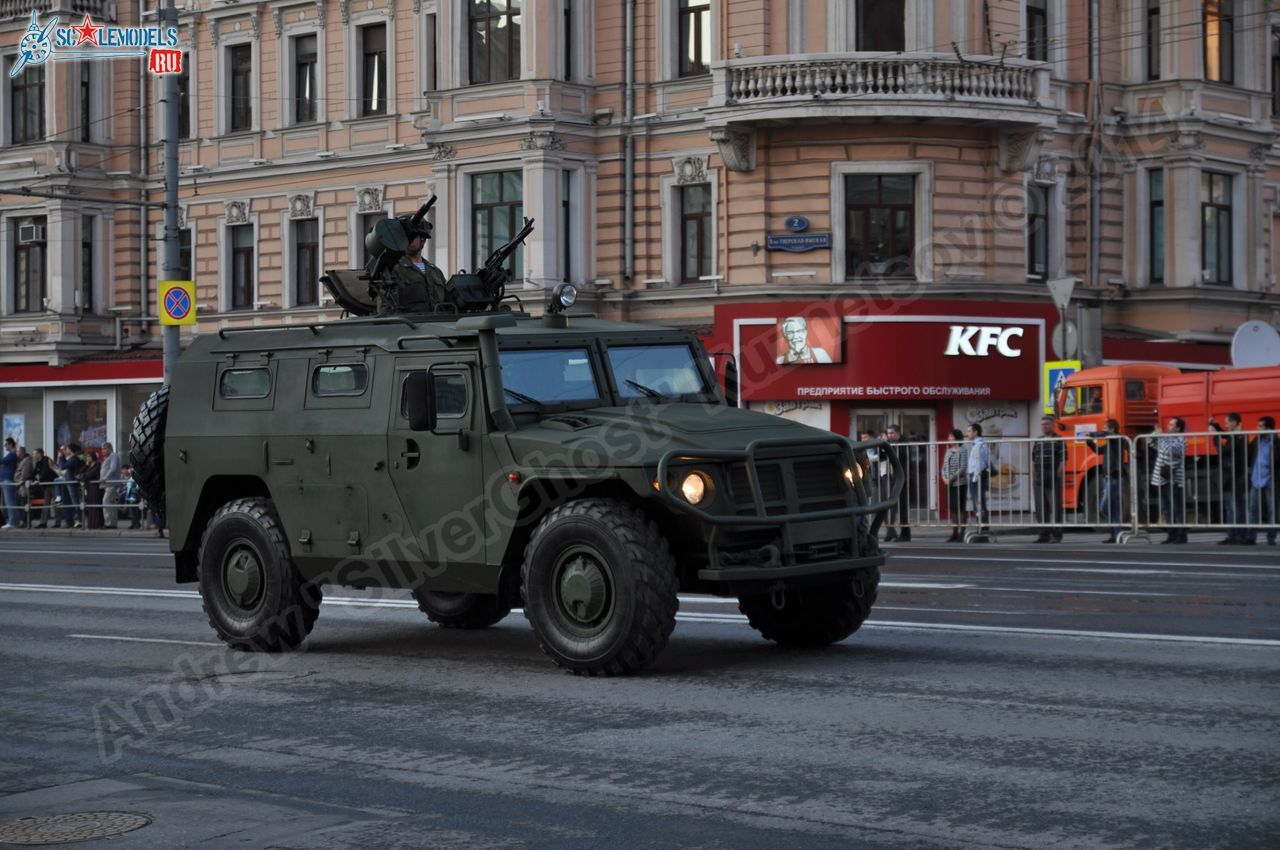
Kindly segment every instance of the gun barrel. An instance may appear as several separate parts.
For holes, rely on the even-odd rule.
[[[433,194],[417,211],[412,218],[410,222],[411,226],[416,227],[426,216],[437,201],[437,196]]]

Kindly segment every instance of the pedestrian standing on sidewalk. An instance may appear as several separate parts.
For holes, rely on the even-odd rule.
[[[61,482],[58,486],[61,500],[61,516],[55,513],[55,529],[64,525],[69,528],[81,528],[80,511],[80,494],[79,475],[83,468],[84,462],[80,455],[80,444],[71,443],[61,447],[62,456],[58,463]]]
[[[1122,520],[1122,486],[1124,459],[1124,443],[1119,434],[1119,422],[1113,418],[1105,421],[1104,431],[1092,433],[1093,439],[1086,440],[1086,445],[1101,457],[1101,484],[1099,498],[1099,511],[1101,519],[1110,524],[1110,533],[1103,543],[1118,543],[1120,533],[1123,529],[1120,524]]]
[[[1040,421],[1042,436],[1033,442],[1031,452],[1034,508],[1041,525],[1036,543],[1062,542],[1063,537],[1063,526],[1062,477],[1065,459],[1065,446],[1056,434],[1056,419],[1046,415]]]
[[[1280,447],[1274,434],[1265,433],[1258,435],[1249,447],[1250,490],[1248,510],[1248,517],[1251,528],[1244,540],[1247,546],[1256,544],[1259,526],[1264,523],[1269,526],[1265,531],[1268,545],[1276,546],[1277,538],[1276,520],[1277,516],[1277,454]],[[1275,431],[1276,426],[1274,418],[1265,415],[1258,420],[1257,428],[1261,431]]]
[[[141,495],[137,482],[133,477],[132,467],[126,466],[122,468],[123,482],[121,489],[121,499],[125,506],[122,510],[123,515],[130,521],[129,529],[139,529],[141,525],[141,511],[140,507]]]
[[[896,473],[902,480],[902,486],[895,507],[890,510],[889,527],[885,540],[889,542],[893,541],[910,542],[911,538],[909,507],[911,502],[912,480],[912,466],[910,448],[901,444],[902,433],[899,425],[893,424],[888,427],[886,434],[889,445],[885,452],[892,454],[899,462],[900,471]],[[891,468],[891,464],[886,462],[884,467]]]
[[[1151,484],[1157,488],[1161,515],[1167,529],[1167,536],[1163,543],[1168,544],[1188,543],[1185,525],[1185,472],[1186,438],[1180,435],[1185,432],[1185,423],[1180,417],[1171,417],[1167,423],[1168,436],[1158,436],[1156,441],[1157,453],[1151,474]],[[1158,424],[1152,432],[1156,435],[1161,435]]]
[[[114,452],[113,445],[109,442],[105,442],[102,447],[103,457],[101,465],[101,479],[103,491],[103,524],[105,528],[116,528],[118,523],[118,509],[122,472],[122,459],[119,453]]]
[[[18,489],[19,499],[22,515],[18,524],[22,527],[29,527],[31,522],[30,515],[30,494],[31,482],[34,477],[34,460],[27,452],[24,446],[18,446],[17,453],[19,461],[15,474],[15,483]]]
[[[79,479],[84,488],[84,527],[88,529],[100,529],[103,523],[101,477],[101,467],[98,461],[96,452],[89,450],[85,452],[86,462],[79,475]]]
[[[964,434],[958,429],[952,429],[950,433],[952,444],[948,446],[942,464],[941,477],[946,487],[948,509],[950,513],[953,532],[946,542],[962,542],[966,520],[966,493],[968,489],[966,473],[967,459],[967,448],[964,444]]]
[[[2,493],[5,516],[4,529],[16,529],[21,527],[19,520],[20,511],[17,486],[15,479],[18,462],[16,441],[12,437],[4,439],[3,452],[0,456],[0,489]]]
[[[1223,522],[1227,525],[1226,535],[1219,545],[1242,545],[1247,538],[1247,505],[1249,489],[1248,458],[1248,437],[1243,432],[1243,421],[1240,413],[1232,412],[1226,415],[1226,434],[1221,433],[1224,429],[1213,417],[1208,420],[1208,427],[1216,432],[1214,441],[1219,458],[1218,471],[1220,484],[1217,491],[1222,503]]]
[[[55,493],[57,473],[52,464],[50,458],[46,456],[42,448],[37,448],[32,452],[34,481],[28,485],[28,503],[29,527],[42,529],[46,527],[53,512],[52,505]],[[39,499],[40,505],[34,505]]]
[[[987,533],[990,520],[988,501],[990,482],[990,449],[982,438],[982,426],[978,423],[971,423],[965,433],[970,441],[967,463],[967,473],[969,492],[969,500],[973,510],[977,514],[978,530],[981,535]]]

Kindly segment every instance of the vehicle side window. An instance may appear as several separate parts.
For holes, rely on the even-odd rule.
[[[1145,383],[1141,381],[1126,381],[1126,400],[1131,401],[1139,401],[1146,400]]]
[[[368,368],[363,364],[336,364],[317,366],[312,375],[312,391],[317,397],[334,396],[358,396],[364,393],[368,385]]]
[[[1060,407],[1057,412],[1059,416],[1068,416],[1078,414],[1078,388],[1074,387],[1069,387],[1064,389],[1061,395]]]
[[[229,369],[223,372],[219,384],[219,392],[223,399],[256,399],[268,397],[271,390],[271,379],[269,371],[265,368],[249,368],[247,369]]]
[[[461,418],[467,414],[469,406],[468,380],[466,374],[454,372],[433,372],[432,376],[435,390],[438,418]],[[400,417],[408,418],[407,400],[402,380],[401,388]],[[405,374],[404,381],[409,377]]]
[[[1098,414],[1103,412],[1103,386],[1087,386],[1080,389],[1080,408],[1078,412],[1084,414]]]

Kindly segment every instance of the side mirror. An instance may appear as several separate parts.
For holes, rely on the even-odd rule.
[[[428,372],[414,372],[407,378],[405,388],[408,416],[411,430],[421,432],[435,431],[437,421],[435,387],[434,382]]]

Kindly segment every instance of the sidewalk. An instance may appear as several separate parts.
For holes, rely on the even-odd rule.
[[[94,538],[143,538],[158,539],[157,531],[152,528],[131,529],[125,527],[113,529],[49,529],[0,529],[0,540],[10,540],[26,538],[75,538],[79,537]]]
[[[1086,546],[1111,549],[1118,545],[1104,543],[1107,533],[1105,527],[1100,526],[1095,530],[1076,527],[1064,529],[1064,539],[1062,543],[1034,544],[1039,529],[1023,527],[993,530],[992,534],[996,543],[1026,545],[1051,551],[1057,548]],[[884,529],[880,532],[880,545],[889,551],[897,547],[918,545],[964,547],[991,545],[982,543],[947,543],[952,530],[948,527],[911,527],[912,540],[906,543],[883,541]],[[1170,544],[1168,548],[1175,549],[1188,546],[1216,546],[1226,535],[1225,529],[1190,530],[1187,544]],[[1161,545],[1167,533],[1164,528],[1145,529],[1136,537],[1121,546]],[[1254,546],[1244,546],[1245,550],[1267,547],[1265,530],[1258,533],[1258,543]],[[1235,551],[1237,547],[1223,547],[1229,551]]]

